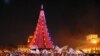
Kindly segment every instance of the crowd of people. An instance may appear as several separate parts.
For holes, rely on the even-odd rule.
[[[85,53],[81,51],[77,51],[72,48],[67,48],[67,46],[65,46],[61,48],[60,49],[57,45],[54,49],[43,49],[41,50],[37,48],[33,49],[33,48],[28,51],[30,52],[21,51],[17,50],[9,51],[2,51],[2,54],[0,51],[0,56],[84,56],[85,54]]]
[[[5,52],[1,54],[0,55],[1,56],[85,56],[82,54],[76,54],[72,53],[74,54],[70,53],[62,52],[61,53],[53,52],[47,52],[41,53],[43,52],[39,53],[27,53],[15,52],[5,53]]]
[[[24,52],[16,51],[4,52],[0,53],[0,56],[84,56],[85,54],[83,52],[79,51],[77,51],[72,48],[67,49],[67,47],[63,47],[63,48],[56,47],[55,49],[51,49],[47,50],[48,49],[39,50],[38,48],[33,50],[34,49],[30,49],[30,51],[28,52]]]

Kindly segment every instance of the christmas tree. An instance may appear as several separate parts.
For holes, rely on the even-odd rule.
[[[41,6],[41,8],[38,21],[36,28],[36,29],[33,36],[31,41],[29,43],[29,47],[32,48],[33,46],[37,46],[39,48],[45,49],[43,48],[48,49],[54,48],[53,47],[53,46],[52,42],[50,38],[51,38],[49,35],[49,34],[46,24],[45,16],[43,8],[43,6]]]

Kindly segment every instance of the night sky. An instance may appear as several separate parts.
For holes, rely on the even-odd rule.
[[[85,43],[86,34],[87,35],[93,33],[100,35],[100,25],[99,27],[100,21],[100,5],[99,1],[91,0],[63,0],[59,1],[55,0],[37,0],[0,0],[0,45],[8,45],[15,44],[13,45],[20,44],[27,44],[27,40],[29,35],[33,35],[33,34],[35,30],[36,25],[38,18],[41,6],[42,3],[44,6],[45,15],[48,29],[49,32],[52,40],[55,45],[61,46],[68,45],[74,47]]]

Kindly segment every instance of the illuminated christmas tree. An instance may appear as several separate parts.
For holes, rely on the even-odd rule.
[[[43,8],[43,6],[41,6],[41,9],[38,21],[36,28],[36,29],[32,38],[30,42],[29,43],[29,47],[32,48],[33,46],[37,46],[38,48],[42,48],[45,49],[43,48],[48,49],[53,48],[53,46],[52,42],[50,38],[51,38],[49,35],[49,34],[46,24],[45,16]]]

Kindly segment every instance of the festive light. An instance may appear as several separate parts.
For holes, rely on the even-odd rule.
[[[97,34],[90,34],[88,35],[87,36],[87,42],[88,40],[87,44],[89,45],[86,45],[81,48],[80,49],[84,51],[86,53],[100,53],[100,47],[99,42],[100,44],[100,39]]]
[[[96,44],[98,43],[100,39],[99,39],[97,34],[91,34],[87,36],[87,40],[91,42],[89,43]]]
[[[97,39],[91,39],[91,43],[96,44],[97,44],[99,40]]]
[[[32,40],[29,44],[29,46],[33,47],[31,46],[34,45],[32,46],[37,45],[39,49],[40,48],[53,48],[53,45],[50,39],[49,34],[47,30],[48,30],[46,24],[45,16],[43,8],[43,7],[42,5],[41,9],[38,21],[35,32],[34,33]]]

